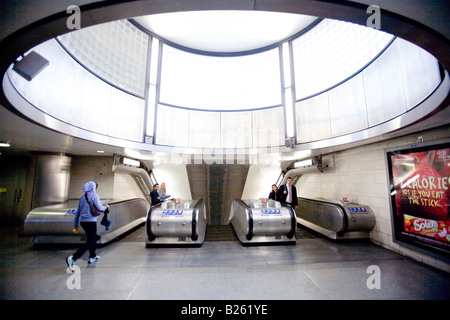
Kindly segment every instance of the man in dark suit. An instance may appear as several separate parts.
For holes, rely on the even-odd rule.
[[[277,193],[277,197],[281,203],[288,204],[292,206],[294,208],[298,208],[298,203],[296,187],[292,185],[293,181],[292,177],[288,177],[287,179],[287,183],[283,185],[281,185]]]
[[[156,182],[153,186],[153,189],[150,194],[151,200],[151,205],[153,206],[159,203],[163,202],[165,201],[161,199],[158,192],[159,188],[159,184],[157,183]]]

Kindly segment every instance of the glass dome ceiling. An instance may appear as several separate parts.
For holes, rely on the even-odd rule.
[[[168,13],[136,17],[132,19],[152,33],[180,46],[196,50],[212,52],[240,52],[258,49],[272,45],[293,36],[306,28],[317,19],[317,17],[295,14],[280,13],[259,11],[240,11],[229,10],[225,11],[199,11]]]
[[[160,102],[177,107],[206,110],[248,110],[272,107],[282,105],[281,82],[284,74],[284,87],[291,87],[290,71],[296,92],[295,101],[310,97],[341,83],[361,70],[374,60],[394,39],[393,35],[351,23],[296,14],[248,11],[199,11],[160,14],[137,17],[127,20],[117,21],[79,30],[57,37],[58,41],[72,56],[89,70],[109,83],[136,96],[144,98],[145,92],[145,75],[149,66],[150,74],[156,76],[156,68],[160,65]],[[157,61],[159,40],[162,44],[161,63]],[[287,45],[281,50],[282,43],[290,43],[291,49]],[[150,50],[150,65],[146,62]],[[150,81],[156,86],[156,81]]]
[[[398,128],[399,118],[406,114],[413,122],[418,104],[422,103],[429,112],[435,105],[425,101],[441,83],[438,61],[426,51],[390,34],[347,22],[299,15],[257,12],[258,19],[253,20],[254,12],[228,12],[218,12],[217,19],[198,18],[206,12],[195,12],[190,21],[185,19],[193,12],[165,14],[120,20],[85,28],[62,35],[41,44],[32,49],[50,61],[50,65],[29,83],[10,69],[6,83],[12,102],[23,114],[34,112],[32,117],[58,131],[93,141],[148,150],[172,150],[198,152],[201,148],[249,150],[285,146],[286,141],[294,145],[317,144],[323,147],[363,139]],[[173,30],[152,20],[167,16]],[[190,28],[194,28],[180,39],[174,37]],[[280,27],[276,36],[268,31]],[[287,18],[280,22],[279,17]]]

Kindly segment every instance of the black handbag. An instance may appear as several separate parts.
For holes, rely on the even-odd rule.
[[[98,210],[95,205],[96,204],[91,204],[88,199],[87,194],[85,194],[85,196],[86,200],[89,205],[91,212],[92,216],[96,217],[101,215],[103,212]]]

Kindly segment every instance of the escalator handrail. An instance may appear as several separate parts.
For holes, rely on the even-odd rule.
[[[199,199],[195,204],[193,208],[192,221],[192,229],[191,238],[194,242],[195,241],[198,239],[197,224],[199,223],[197,223],[200,218],[201,210],[201,205],[202,205],[204,201],[203,199]]]
[[[124,203],[128,202],[137,201],[146,201],[145,199],[141,198],[131,198],[133,199],[122,200],[113,202],[109,202],[108,205],[110,206]]]
[[[244,236],[246,236],[247,240],[251,240],[253,237],[253,214],[251,208],[251,206],[245,203],[245,202],[238,198],[235,198],[234,201],[235,201],[240,205],[244,207],[248,215],[248,233]]]
[[[294,236],[295,236],[296,226],[297,222],[296,219],[296,215],[295,211],[293,207],[289,205],[286,205],[282,204],[282,206],[287,207],[289,210],[291,218],[291,228],[289,232],[288,232],[286,236],[290,239]]]
[[[345,208],[343,206],[339,201],[330,201],[319,199],[310,198],[296,197],[300,200],[305,200],[311,202],[317,202],[329,205],[333,205],[337,207],[341,210],[343,219],[343,228],[339,231],[336,234],[341,235],[348,231],[348,219]]]
[[[147,235],[148,239],[151,241],[155,240],[156,236],[152,233],[151,224],[151,214],[153,210],[160,207],[162,203],[162,202],[152,206],[151,207],[147,215],[146,227]]]

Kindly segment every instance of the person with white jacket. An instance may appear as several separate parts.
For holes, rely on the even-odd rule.
[[[90,207],[89,203],[94,204],[98,211],[104,211],[110,207],[102,204],[99,196],[96,192],[98,186],[96,182],[92,181],[88,181],[83,186],[84,195],[80,198],[78,208],[74,220],[74,233],[78,233],[78,229],[79,223],[86,233],[87,240],[85,244],[77,250],[74,254],[67,257],[66,262],[73,273],[76,259],[77,261],[88,249],[90,254],[88,263],[93,263],[99,260],[100,256],[96,254],[97,232],[97,216],[93,216]]]

